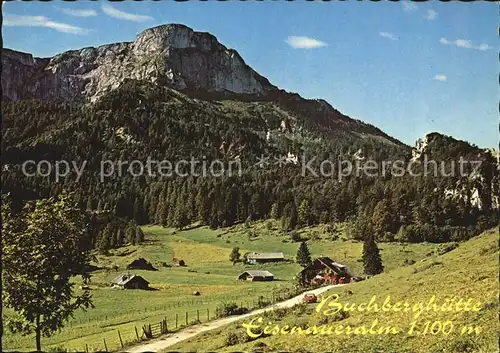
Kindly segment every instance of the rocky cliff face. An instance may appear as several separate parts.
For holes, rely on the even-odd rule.
[[[211,93],[262,96],[278,90],[268,80],[261,76],[248,66],[237,52],[220,44],[214,36],[208,33],[197,32],[183,25],[171,24],[148,29],[138,35],[134,42],[119,43],[64,52],[51,58],[35,58],[30,54],[4,49],[2,53],[3,72],[2,76],[3,98],[12,100],[37,99],[56,101],[94,101],[104,93],[117,87],[126,79],[146,80],[159,83],[181,91],[199,91]]]

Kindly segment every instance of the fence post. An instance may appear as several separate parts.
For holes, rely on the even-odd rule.
[[[122,349],[124,347],[120,332],[121,331],[117,330],[120,342]]]
[[[197,309],[197,321],[200,322],[199,315],[199,309]]]
[[[134,326],[135,331],[138,343],[140,340],[138,333],[137,328],[138,327]]]
[[[186,327],[188,324],[188,313],[186,310],[185,317]]]
[[[209,321],[210,320],[209,309],[208,307],[207,309],[207,321]]]
[[[178,315],[176,312],[176,330],[178,327]]]
[[[90,352],[89,351],[88,348],[88,344],[85,344],[85,349],[86,353]]]
[[[104,337],[103,339],[105,350],[107,353],[108,351],[108,350],[105,339]]]

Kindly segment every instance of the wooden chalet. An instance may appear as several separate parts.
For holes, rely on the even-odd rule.
[[[355,274],[345,265],[335,262],[328,257],[320,257],[315,259],[312,263],[303,269],[298,275],[302,284],[308,285],[313,284],[336,284],[349,283],[352,281],[360,280],[361,278]]]

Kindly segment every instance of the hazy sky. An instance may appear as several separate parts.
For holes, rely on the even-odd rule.
[[[197,30],[213,33],[221,43],[238,51],[249,65],[280,88],[296,92],[307,98],[323,98],[343,113],[378,126],[389,134],[410,145],[428,132],[436,131],[486,147],[498,148],[499,132],[498,38],[497,33],[499,6],[494,3],[458,3],[428,2],[424,3],[351,1],[343,2],[289,2],[268,0],[261,2],[182,2],[164,1],[124,2],[10,2],[3,6],[4,23],[3,34],[5,47],[31,53],[37,56],[51,56],[62,51],[122,41],[133,41],[136,35],[146,28],[167,23],[183,23]]]

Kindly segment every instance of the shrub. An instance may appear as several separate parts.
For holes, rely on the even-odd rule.
[[[298,242],[302,240],[302,239],[299,233],[294,231],[290,235],[290,239],[294,242]]]
[[[318,231],[315,230],[311,232],[310,237],[311,240],[316,240],[320,239],[320,235]]]
[[[231,330],[225,334],[224,340],[225,346],[230,346],[251,341],[252,340],[254,340],[244,332],[237,330],[233,329]]]
[[[268,346],[263,342],[257,342],[253,345],[253,349],[259,351],[265,350]]]
[[[414,268],[413,270],[413,274],[414,273],[422,272],[431,268],[438,265],[442,265],[442,262],[437,261],[433,261],[429,263],[422,266],[418,268]]]
[[[230,346],[235,345],[239,343],[239,336],[234,332],[231,331],[227,332],[224,338],[224,345],[226,346]]]
[[[460,245],[457,243],[453,243],[449,245],[444,247],[440,247],[437,252],[438,252],[438,255],[442,255],[455,249]]]
[[[268,300],[265,300],[267,299],[263,296],[259,296],[258,301],[257,299],[256,307],[259,308],[263,308],[268,306],[272,303]]]
[[[445,343],[444,352],[455,352],[468,353],[477,352],[478,350],[477,344],[472,338],[466,337],[461,337],[452,341],[444,340]]]
[[[492,243],[491,246],[485,247],[479,250],[479,255],[484,256],[494,253],[498,252],[499,248],[499,244],[496,242],[494,243]]]
[[[404,265],[408,266],[412,265],[416,263],[417,262],[411,259],[405,259],[404,264]]]
[[[328,316],[321,313],[319,315],[317,312],[315,316],[314,314],[310,321],[310,325],[318,325],[316,326],[323,325],[327,325],[336,322],[341,321],[349,317],[349,313],[345,311],[341,310],[333,315],[328,315]]]
[[[248,312],[248,308],[240,308],[236,303],[232,302],[227,302],[221,304],[217,306],[216,311],[216,317],[219,318],[225,317],[227,316],[243,314]]]

